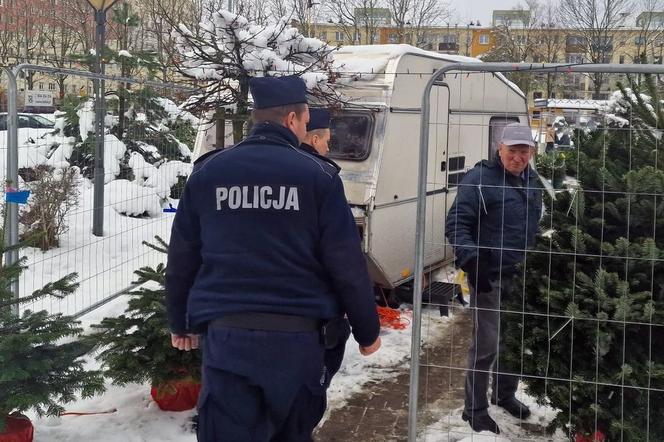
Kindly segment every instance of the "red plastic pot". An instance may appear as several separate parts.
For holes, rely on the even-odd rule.
[[[0,442],[32,442],[34,435],[34,428],[30,420],[25,416],[16,414],[5,418],[6,425],[4,432],[0,433]]]
[[[177,381],[168,382],[159,386],[153,386],[150,394],[161,410],[166,411],[183,411],[191,409],[196,406],[201,388],[201,384],[189,378]]]

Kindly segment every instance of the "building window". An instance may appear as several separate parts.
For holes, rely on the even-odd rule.
[[[344,40],[344,33],[339,31],[336,31],[335,34],[335,40],[341,42],[345,41]]]
[[[39,90],[44,90],[44,84],[41,82],[39,82],[38,86]]]
[[[619,62],[620,64],[624,64],[625,62],[625,55],[620,55],[619,58]]]
[[[453,34],[446,34],[442,36],[442,43],[457,43],[457,35]]]
[[[581,36],[568,36],[566,39],[566,45],[571,46],[582,46],[586,44],[585,38]]]
[[[533,99],[541,99],[543,95],[544,94],[540,91],[534,91],[533,94]]]
[[[488,45],[489,43],[489,35],[487,34],[481,34],[479,37],[479,43],[483,45]]]
[[[361,33],[359,32],[355,32],[354,37],[354,42],[361,43]]]
[[[53,91],[56,90],[56,84],[54,83],[49,83],[49,90]]]
[[[516,44],[522,46],[527,44],[527,37],[524,35],[517,35],[516,38]]]
[[[643,45],[647,42],[646,41],[645,37],[641,36],[637,36],[636,38],[635,36],[634,43],[637,45]]]
[[[399,39],[398,34],[393,33],[389,33],[391,34],[388,34],[388,43],[398,43]]]
[[[655,56],[654,59],[654,64],[662,64],[662,56]]]
[[[566,62],[572,64],[580,64],[584,62],[584,54],[576,53],[578,54],[572,53],[571,54],[567,54],[566,58]]]
[[[319,40],[324,41],[328,40],[327,39],[327,32],[320,32],[319,35]]]

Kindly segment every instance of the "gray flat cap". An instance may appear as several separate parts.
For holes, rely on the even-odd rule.
[[[501,142],[507,146],[520,145],[526,145],[532,147],[536,147],[532,134],[531,129],[528,125],[520,123],[510,123],[504,127]]]

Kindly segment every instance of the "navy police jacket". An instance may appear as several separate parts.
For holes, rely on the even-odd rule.
[[[166,274],[167,306],[171,331],[180,334],[196,330],[206,323],[227,314],[247,312],[264,312],[303,316],[325,320],[347,314],[356,341],[363,346],[371,345],[378,337],[379,325],[371,284],[356,225],[345,197],[342,183],[337,170],[326,162],[299,149],[297,137],[287,128],[264,121],[256,125],[247,139],[231,148],[210,152],[197,161],[184,189],[172,227]]]
[[[542,189],[538,174],[529,166],[521,177],[515,176],[505,170],[499,158],[493,161],[483,160],[465,175],[458,188],[456,198],[448,214],[446,221],[446,236],[454,248],[457,266],[462,267],[481,253],[483,254],[482,263],[489,266],[478,270],[489,272],[489,276],[497,276],[500,272],[513,273],[516,265],[524,260],[526,250],[533,246],[542,212]]]

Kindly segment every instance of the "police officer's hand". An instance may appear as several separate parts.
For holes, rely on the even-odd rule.
[[[171,334],[172,346],[180,350],[185,351],[189,351],[193,349],[198,349],[199,345],[199,336],[192,334],[185,335]]]
[[[364,356],[368,356],[376,352],[381,346],[381,340],[380,336],[379,336],[374,343],[367,347],[359,346],[360,353]]]

